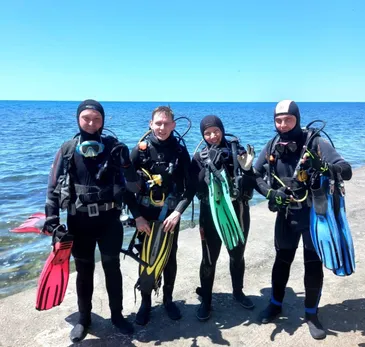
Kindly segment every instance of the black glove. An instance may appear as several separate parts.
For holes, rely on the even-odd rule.
[[[214,145],[212,145],[209,149],[208,147],[201,151],[200,156],[204,164],[213,164],[217,169],[221,168],[224,161],[221,150]]]
[[[129,151],[128,147],[124,144],[121,143],[116,146],[112,150],[111,154],[114,160],[115,165],[119,166],[120,165],[125,168],[130,166],[131,164],[130,156],[129,155]]]
[[[52,215],[53,216],[46,217],[46,219],[43,227],[42,232],[49,235],[53,234],[54,230],[59,226],[60,226],[60,219],[58,216]]]
[[[314,151],[307,149],[306,152],[303,157],[304,161],[303,165],[305,169],[306,168],[310,167],[326,176],[330,176],[330,170],[332,166],[332,165],[321,159],[319,155]]]
[[[282,187],[277,190],[274,190],[270,189],[266,197],[269,201],[270,205],[273,205],[279,208],[283,208],[287,206],[291,201],[291,196],[285,193],[286,187]]]
[[[62,225],[58,225],[54,230],[52,237],[52,243],[53,247],[56,243],[60,242],[64,243],[68,242],[72,242],[74,238],[73,235],[70,234],[66,228],[66,227],[63,223]]]

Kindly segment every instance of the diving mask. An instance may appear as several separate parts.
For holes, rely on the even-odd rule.
[[[295,141],[294,143],[293,141],[291,142],[278,142],[275,146],[275,150],[280,154],[282,154],[286,152],[290,152],[294,153],[297,149],[297,145]]]
[[[76,148],[77,153],[87,158],[95,157],[99,154],[103,152],[105,145],[97,141],[85,141],[83,142],[78,144]]]

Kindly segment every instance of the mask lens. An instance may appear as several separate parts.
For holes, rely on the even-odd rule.
[[[90,151],[96,152],[96,154],[99,150],[99,146],[97,145],[84,145],[80,147],[82,153],[85,154]]]
[[[287,145],[287,146],[289,150],[289,151],[294,152],[297,150],[297,146],[296,142],[289,142]]]
[[[85,157],[94,157],[101,153],[103,151],[104,147],[104,145],[103,144],[96,141],[85,141],[80,144],[77,147],[78,152]]]
[[[275,146],[276,151],[280,154],[282,154],[287,151],[294,152],[297,150],[297,146],[296,142],[278,142]]]
[[[285,150],[286,144],[284,143],[278,142],[280,143],[277,143],[275,147],[276,151],[280,154],[283,154]]]

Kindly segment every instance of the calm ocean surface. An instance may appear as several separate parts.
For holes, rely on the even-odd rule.
[[[2,124],[0,131],[2,142],[0,151],[0,298],[36,285],[36,280],[50,251],[50,238],[42,235],[9,233],[9,229],[18,225],[34,212],[44,211],[45,197],[48,173],[56,151],[65,140],[72,138],[78,130],[75,115],[78,102],[0,101],[0,119]],[[200,121],[205,115],[215,114],[221,117],[228,133],[232,133],[239,137],[244,146],[248,143],[253,144],[257,154],[274,134],[273,115],[274,103],[169,103],[177,116],[188,116],[194,125],[185,138],[191,155],[201,138],[199,128]],[[327,121],[326,130],[330,135],[338,151],[355,167],[365,166],[365,103],[299,103],[302,117],[302,126],[317,118]],[[131,148],[136,145],[139,139],[148,129],[148,124],[152,110],[159,105],[167,103],[145,102],[103,102],[106,114],[105,127],[110,129]],[[182,134],[187,126],[185,119],[177,122],[177,130]],[[182,216],[186,220],[190,218],[190,207]],[[127,242],[133,230],[127,228],[125,242]],[[253,203],[263,200],[255,193]]]

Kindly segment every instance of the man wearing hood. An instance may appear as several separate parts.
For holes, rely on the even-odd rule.
[[[291,266],[301,237],[303,238],[304,253],[305,317],[311,334],[314,339],[322,339],[326,337],[326,333],[317,316],[323,281],[323,270],[322,263],[315,250],[310,233],[310,208],[308,204],[308,187],[312,175],[319,172],[325,176],[331,173],[341,173],[343,180],[349,180],[352,175],[351,167],[336,151],[329,142],[318,136],[311,143],[307,143],[308,132],[302,130],[300,122],[300,113],[297,104],[291,100],[282,100],[275,106],[274,119],[277,135],[269,141],[260,154],[255,164],[255,169],[259,190],[269,201],[269,209],[277,214],[275,226],[275,239],[276,257],[272,272],[272,290],[270,302],[266,309],[260,314],[259,320],[265,324],[274,320],[280,314]]]
[[[49,177],[45,210],[46,214],[46,220],[43,231],[49,234],[54,232],[60,224],[59,210],[67,210],[67,221],[68,231],[73,237],[72,255],[75,261],[77,275],[76,284],[79,313],[79,320],[70,333],[71,342],[79,342],[84,338],[91,323],[92,298],[93,290],[93,278],[95,266],[95,249],[97,243],[101,254],[101,261],[104,270],[112,323],[119,329],[121,333],[128,334],[133,332],[133,326],[121,314],[123,307],[122,275],[120,269],[120,252],[123,240],[123,227],[120,221],[120,207],[123,202],[128,204],[132,214],[136,213],[137,205],[133,194],[139,191],[140,187],[139,178],[130,162],[128,147],[112,136],[102,136],[105,117],[104,109],[98,101],[88,99],[78,105],[76,118],[79,129],[79,133],[72,139],[64,143],[56,154]]]
[[[177,270],[177,262],[176,257],[180,217],[191,201],[188,194],[190,184],[189,176],[190,156],[185,146],[175,137],[173,132],[176,125],[173,112],[169,106],[159,106],[152,113],[152,118],[150,122],[150,132],[131,152],[132,163],[144,182],[140,191],[137,196],[137,200],[141,217],[137,221],[137,230],[150,234],[150,222],[158,219],[163,208],[167,204],[167,213],[163,223],[164,233],[173,232],[173,241],[170,255],[163,271],[163,304],[170,319],[178,320],[182,317],[179,308],[173,301],[172,297]],[[146,325],[150,319],[151,303],[151,292],[144,292],[141,287],[142,301],[135,322],[140,325]],[[156,181],[150,180],[155,177]]]

